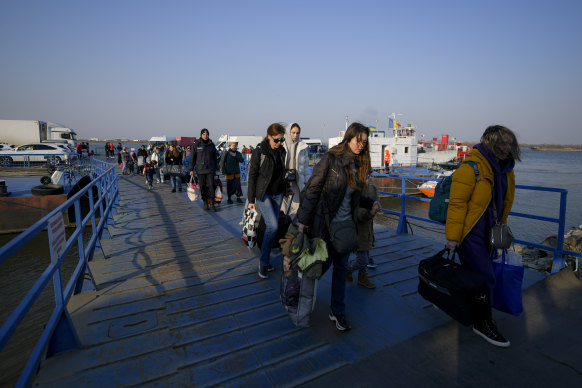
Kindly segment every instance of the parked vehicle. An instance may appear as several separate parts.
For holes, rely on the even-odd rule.
[[[49,122],[28,120],[0,120],[0,142],[19,145],[46,142],[68,143],[75,147],[77,142],[76,133],[71,129],[59,124]]]
[[[58,164],[77,156],[76,153],[69,148],[68,144],[52,143],[33,143],[20,146],[13,150],[4,150],[0,151],[0,161],[5,162],[19,162],[23,161],[34,162],[44,162],[48,161],[52,163]]]
[[[9,150],[14,150],[16,148],[15,145],[4,143],[0,143],[0,151]]]

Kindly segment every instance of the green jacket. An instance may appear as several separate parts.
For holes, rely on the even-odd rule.
[[[226,150],[222,155],[220,162],[220,168],[221,172],[225,175],[230,174],[240,174],[240,163],[244,162],[244,159],[242,155],[239,151],[236,151],[236,155],[233,157],[229,151],[230,150]]]

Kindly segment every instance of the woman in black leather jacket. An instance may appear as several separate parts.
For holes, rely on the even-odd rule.
[[[263,140],[253,151],[249,165],[247,194],[249,205],[249,209],[254,210],[257,205],[265,222],[266,228],[262,242],[259,269],[259,276],[264,279],[268,277],[266,273],[275,270],[270,263],[270,253],[278,228],[278,218],[285,189],[284,175],[285,171],[285,150],[283,146],[285,129],[281,124],[275,123],[268,126],[267,135]]]
[[[335,322],[337,329],[342,332],[351,328],[345,317],[346,268],[350,252],[344,253],[337,252],[330,240],[329,229],[322,210],[326,206],[329,217],[329,224],[350,220],[357,224],[357,209],[361,207],[378,210],[382,207],[379,202],[361,195],[362,188],[369,179],[371,168],[368,144],[369,128],[359,123],[352,123],[348,128],[341,143],[329,150],[315,167],[311,176],[302,193],[301,203],[298,211],[299,231],[306,231],[312,237],[322,237],[326,242],[329,257],[324,270],[333,264],[331,305],[330,320]],[[358,240],[357,232],[352,238]]]

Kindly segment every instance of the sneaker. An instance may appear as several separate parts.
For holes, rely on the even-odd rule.
[[[376,285],[372,282],[370,280],[367,273],[358,272],[358,285],[365,287],[369,289],[372,289],[376,288]]]
[[[505,348],[510,346],[510,341],[503,337],[499,332],[493,320],[485,320],[480,322],[475,323],[473,327],[473,332],[481,337],[491,344],[496,346]]]
[[[268,264],[270,265],[264,266],[267,271],[269,272],[273,272],[275,269],[272,265]]]
[[[347,271],[346,277],[346,281],[349,282],[353,282],[353,276],[352,271]]]
[[[232,198],[231,200],[230,197],[227,201],[228,204],[233,204]]]
[[[239,197],[237,197],[237,203],[241,203],[242,205],[243,202],[241,198]]]
[[[367,265],[368,268],[376,268],[377,266],[377,265],[370,256],[369,261]]]
[[[331,311],[329,314],[329,318],[331,321],[335,321],[336,329],[340,331],[347,331],[351,329],[351,325],[346,321],[345,314],[341,314],[335,315]]]
[[[259,265],[259,269],[258,273],[259,277],[263,279],[267,279],[268,277],[267,270],[267,266],[265,266]]]

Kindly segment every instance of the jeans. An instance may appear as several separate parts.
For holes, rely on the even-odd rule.
[[[180,174],[181,168],[180,166],[171,166],[170,178],[171,184],[172,189],[175,190],[181,189],[182,185],[182,182]]]
[[[260,261],[261,266],[265,266],[270,264],[270,255],[273,243],[275,239],[278,229],[278,219],[283,197],[283,193],[273,195],[265,194],[262,201],[256,200],[256,204],[258,207],[266,224],[266,228],[262,243]],[[345,274],[344,276],[344,283],[345,281]]]
[[[129,167],[127,162],[124,162],[123,165],[122,174],[124,175],[129,174]]]
[[[159,171],[162,169],[159,167],[155,167],[155,173],[157,182],[164,182],[163,176],[163,172]]]
[[[349,262],[347,269],[349,271],[357,271],[360,273],[367,273],[367,267],[369,260],[369,251],[365,250],[367,251],[357,251],[356,256],[356,260],[354,261]]]
[[[153,175],[149,174],[147,174],[146,177],[148,187],[151,187],[153,184]]]
[[[323,266],[323,271],[326,272],[333,263],[331,302],[331,310],[334,315],[338,315],[345,314],[345,301],[346,279],[348,260],[350,253],[339,253],[333,248],[333,244],[331,242],[327,242],[328,259]]]

